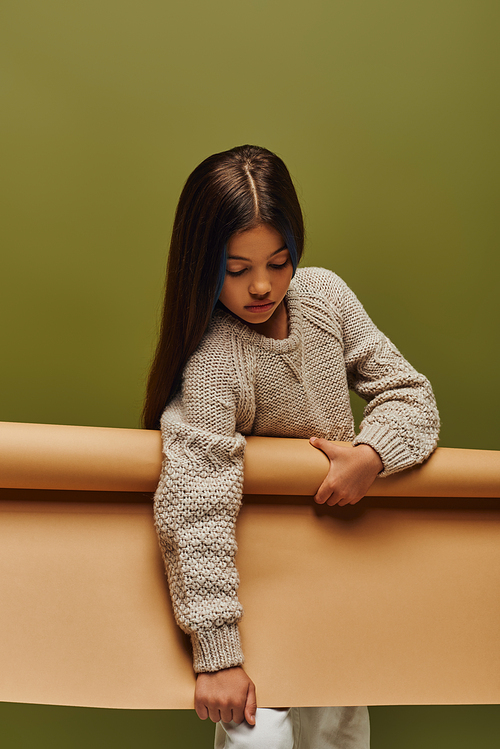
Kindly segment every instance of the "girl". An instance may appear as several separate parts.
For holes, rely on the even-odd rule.
[[[191,635],[196,681],[195,708],[200,718],[216,722],[216,747],[271,749],[365,749],[370,745],[367,708],[301,708],[257,710],[254,684],[244,670],[238,627],[243,612],[237,597],[238,575],[235,565],[235,523],[242,497],[245,434],[307,438],[330,458],[330,471],[315,496],[316,503],[352,505],[363,497],[377,475],[386,476],[425,460],[436,446],[439,422],[430,382],[408,364],[392,343],[376,328],[353,293],[335,273],[319,268],[297,268],[303,251],[304,229],[300,205],[288,171],[281,159],[263,147],[243,146],[206,158],[190,175],[182,192],[175,217],[168,266],[164,310],[159,343],[148,383],[144,415],[145,427],[162,431],[164,462],[155,498],[155,521],[167,573],[174,612],[179,626]],[[349,398],[350,387],[368,401],[358,437],[355,433]],[[344,447],[332,444],[331,439],[352,443]]]

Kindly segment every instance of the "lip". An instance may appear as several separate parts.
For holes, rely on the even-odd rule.
[[[246,305],[244,309],[252,313],[261,314],[268,311],[272,309],[275,304],[273,301],[268,302],[258,303],[251,305]]]

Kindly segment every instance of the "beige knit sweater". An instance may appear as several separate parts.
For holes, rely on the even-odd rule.
[[[383,477],[423,461],[436,447],[439,419],[431,386],[426,378],[415,371],[394,346],[374,325],[353,293],[332,271],[316,268],[298,269],[285,298],[289,317],[289,337],[283,341],[264,337],[224,311],[216,310],[206,334],[185,368],[181,390],[166,408],[161,419],[164,459],[154,504],[155,522],[167,572],[174,613],[179,626],[192,637],[195,672],[215,671],[243,663],[237,623],[243,612],[237,597],[239,579],[235,564],[235,524],[242,497],[245,434],[305,438],[312,436],[371,445],[383,460]],[[359,435],[355,437],[349,394],[350,387],[368,401]]]

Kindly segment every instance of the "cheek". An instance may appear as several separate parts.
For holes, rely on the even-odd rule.
[[[219,299],[225,306],[229,308],[233,306],[238,297],[237,290],[237,284],[233,283],[235,279],[233,279],[227,275],[222,289]]]
[[[287,275],[283,280],[283,286],[282,288],[283,292],[283,296],[285,295],[287,291],[293,276],[293,269],[291,269],[289,273]]]

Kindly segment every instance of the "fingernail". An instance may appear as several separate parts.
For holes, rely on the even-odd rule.
[[[315,442],[317,438],[315,437],[311,437],[310,440],[310,442]]]

